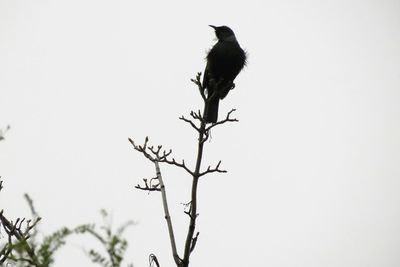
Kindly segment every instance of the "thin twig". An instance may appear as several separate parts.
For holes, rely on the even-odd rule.
[[[187,167],[184,160],[180,161],[182,162],[177,162],[174,158],[170,159],[170,155],[172,154],[172,150],[166,151],[167,150],[162,150],[162,146],[160,145],[156,148],[153,146],[148,146],[148,142],[149,140],[147,136],[143,145],[138,145],[130,138],[128,138],[129,141],[137,151],[141,152],[144,156],[154,163],[156,162],[165,163],[179,167],[183,169],[187,172],[192,175],[192,171]]]
[[[215,89],[211,95],[206,95],[204,85],[201,81],[201,73],[198,73],[195,79],[190,79],[197,86],[204,103],[203,113],[199,110],[190,112],[190,117],[181,116],[179,119],[190,125],[198,134],[198,144],[196,161],[194,171],[188,168],[184,160],[178,161],[171,157],[172,150],[163,150],[161,145],[157,146],[149,146],[147,137],[142,145],[137,145],[133,140],[129,138],[129,142],[133,145],[134,149],[140,152],[148,159],[155,164],[157,179],[160,184],[152,185],[147,179],[143,179],[145,185],[141,185],[134,186],[138,189],[148,191],[161,191],[162,195],[165,218],[167,222],[173,256],[177,267],[188,267],[190,255],[195,248],[198,238],[199,232],[194,236],[196,225],[196,220],[198,216],[197,209],[197,190],[199,178],[207,174],[216,172],[225,174],[226,170],[220,169],[221,161],[219,161],[215,167],[208,166],[206,170],[201,171],[201,167],[203,156],[204,145],[206,140],[210,137],[210,130],[215,127],[230,122],[237,122],[238,120],[230,116],[236,109],[232,109],[224,119],[217,122],[209,124],[205,121],[204,114],[211,102],[216,97],[220,97],[221,92],[225,93],[234,88],[234,83],[229,83],[223,88],[219,90]],[[184,213],[188,215],[190,220],[184,248],[184,252],[183,259],[180,258],[177,252],[171,217],[169,213],[165,187],[161,174],[159,163],[164,163],[178,167],[183,169],[192,176],[191,198],[189,210],[184,210]],[[207,87],[219,88],[222,81],[216,82],[211,80]],[[154,263],[159,266],[157,259],[152,253],[150,256],[150,264]]]
[[[207,170],[200,173],[199,176],[200,177],[207,174],[215,172],[224,173],[228,172],[225,170],[223,170],[219,168],[221,163],[221,161],[219,161],[217,165],[213,168],[210,167],[212,166],[208,166]]]
[[[204,93],[205,88],[203,86],[200,79],[201,79],[201,74],[203,73],[199,72],[198,72],[195,79],[191,79],[191,81],[197,85],[200,93],[204,101],[206,101],[206,97]]]
[[[32,225],[30,225],[30,221],[27,221],[27,225],[25,230],[22,230],[22,224],[25,219],[17,218],[16,222],[9,221],[3,214],[3,210],[0,213],[0,220],[3,227],[9,237],[9,242],[11,242],[11,237],[14,236],[17,240],[23,244],[28,255],[31,259],[23,259],[26,261],[30,262],[31,265],[36,266],[40,266],[36,255],[34,250],[27,241],[30,237],[29,233],[36,225],[41,219],[40,216],[36,218]]]
[[[145,185],[144,187],[139,185],[138,183],[135,187],[135,188],[146,191],[161,191],[160,187],[160,183],[155,185],[152,185],[151,182],[154,178],[150,179],[150,182],[148,182],[148,180],[144,178],[143,179]],[[158,180],[158,176],[156,179]]]
[[[213,128],[219,125],[229,122],[238,122],[238,119],[234,118],[232,118],[230,117],[233,112],[237,110],[235,109],[231,109],[228,113],[225,119],[222,120],[212,124],[206,128],[206,131],[210,131]]]

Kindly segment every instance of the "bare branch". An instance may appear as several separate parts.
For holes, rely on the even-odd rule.
[[[186,165],[184,160],[183,159],[181,163],[177,162],[173,157],[172,160],[170,160],[166,158],[162,159],[164,160],[159,160],[159,162],[166,163],[171,165],[175,165],[176,166],[182,168],[188,172],[189,174],[193,175],[193,173]]]
[[[198,216],[198,214],[192,214],[192,201],[191,201],[187,203],[182,203],[183,206],[184,204],[184,214],[188,215],[190,219],[194,218]]]
[[[183,116],[182,115],[179,119],[184,121],[188,123],[198,132],[200,131],[200,128],[197,127],[192,120],[188,119],[187,119]]]
[[[193,251],[197,242],[199,234],[199,232],[197,232],[196,235],[192,240],[190,251],[191,252]]]
[[[232,118],[230,117],[233,112],[237,110],[235,109],[233,109],[229,111],[225,119],[222,120],[212,124],[210,126],[206,127],[206,131],[208,131],[216,126],[221,125],[228,122],[237,122],[239,121],[235,118]]]
[[[210,167],[212,166],[208,166],[207,170],[199,174],[199,178],[200,177],[207,174],[215,172],[221,173],[225,173],[228,171],[224,170],[223,170],[219,168],[221,163],[221,161],[219,161],[217,165],[213,168]]]
[[[129,141],[137,151],[141,152],[144,156],[154,163],[156,162],[165,163],[176,166],[182,168],[190,174],[192,175],[193,173],[186,165],[184,160],[181,161],[181,163],[176,161],[175,158],[170,159],[169,157],[172,153],[172,152],[171,148],[169,151],[163,150],[161,145],[158,145],[156,149],[154,146],[148,146],[148,137],[146,137],[145,142],[143,146],[137,145],[135,143],[131,138],[128,138]],[[140,188],[138,189],[142,189],[144,188]]]
[[[199,236],[199,232],[195,232],[196,228],[196,221],[199,214],[197,212],[197,190],[199,178],[204,175],[216,172],[219,173],[226,173],[227,171],[220,168],[221,160],[214,167],[208,166],[206,170],[201,171],[202,167],[203,151],[205,143],[210,137],[211,128],[230,122],[237,122],[237,118],[230,118],[235,109],[228,112],[225,118],[215,123],[208,124],[203,115],[214,98],[219,97],[223,98],[235,86],[233,82],[228,82],[221,80],[217,82],[211,78],[207,86],[210,92],[206,92],[204,84],[201,81],[201,73],[197,73],[196,78],[190,80],[197,86],[204,103],[203,113],[199,110],[190,112],[190,117],[186,117],[182,115],[179,119],[187,123],[198,133],[197,154],[195,166],[193,170],[188,168],[184,160],[178,161],[172,156],[172,150],[164,150],[161,145],[157,146],[148,145],[148,137],[146,137],[144,144],[140,145],[135,144],[133,140],[129,138],[130,142],[134,148],[155,164],[157,179],[159,184],[153,185],[147,179],[143,179],[144,183],[142,186],[136,185],[137,189],[148,191],[161,191],[163,200],[164,214],[167,222],[173,256],[175,262],[178,267],[188,267],[190,255],[195,248]],[[158,163],[166,163],[183,169],[192,176],[192,180],[190,204],[186,204],[186,207],[183,212],[188,215],[190,219],[184,247],[183,259],[181,259],[177,253],[171,218],[169,214],[165,188]],[[154,254],[151,254],[149,260],[151,265],[155,264],[159,267],[159,264]],[[214,92],[211,94],[207,93]]]
[[[166,192],[165,186],[163,180],[158,162],[156,160],[155,165],[156,173],[158,180],[160,184],[161,191],[165,218],[167,222],[168,229],[171,245],[172,252],[176,265],[178,266],[180,265],[182,261],[178,254],[176,246],[175,236],[174,234],[171,216],[170,217],[169,211]]]
[[[34,250],[27,241],[30,237],[29,233],[36,225],[41,219],[40,217],[37,217],[32,225],[30,224],[30,220],[27,221],[25,229],[22,229],[22,223],[26,220],[24,219],[17,218],[16,222],[9,221],[3,214],[3,210],[0,213],[0,221],[3,227],[9,238],[8,246],[13,246],[12,241],[12,237],[14,237],[20,242],[24,245],[26,251],[30,259],[19,259],[22,260],[28,261],[31,265],[36,266],[40,266],[40,265],[36,256]],[[1,259],[1,261],[5,262],[5,259]]]
[[[149,257],[149,267],[153,267],[153,263],[154,265],[155,263],[156,267],[160,267],[157,257],[153,254],[150,254]]]
[[[195,79],[191,79],[191,81],[197,85],[200,93],[204,101],[206,101],[206,97],[204,93],[205,88],[203,86],[200,79],[201,79],[201,74],[203,73],[199,72],[198,72]]]
[[[155,185],[152,185],[152,180],[154,179],[158,179],[157,177],[155,178],[150,179],[150,182],[148,182],[148,180],[144,178],[143,177],[144,185],[145,186],[141,186],[138,184],[134,187],[141,190],[150,191],[161,191],[159,183]]]

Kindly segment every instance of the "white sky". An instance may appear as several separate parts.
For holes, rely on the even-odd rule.
[[[194,164],[196,137],[194,131],[176,118],[202,106],[196,87],[188,81],[204,68],[205,52],[213,45],[214,35],[208,24],[231,26],[241,44],[249,53],[249,65],[236,81],[236,87],[220,105],[220,115],[235,107],[240,123],[214,130],[211,142],[206,145],[205,163],[215,163],[221,158],[229,174],[206,176],[200,183],[198,228],[200,235],[192,260],[192,266],[362,267],[369,266],[396,267],[400,265],[400,193],[400,1],[305,1],[128,1],[76,0],[62,1],[38,0],[14,1],[0,0],[0,128],[12,127],[0,145],[0,173],[6,186],[0,195],[1,206],[9,217],[30,215],[22,196],[28,191],[44,219],[39,227],[47,234],[60,227],[99,221],[98,210],[104,208],[112,212],[116,226],[130,218],[138,222],[126,235],[130,243],[127,258],[137,266],[147,266],[148,254],[155,253],[163,266],[174,266],[159,195],[143,193],[132,188],[144,177],[154,177],[153,166],[131,148],[127,137],[140,141],[148,134],[152,141],[174,149],[175,156]],[[188,219],[179,203],[188,202],[190,179],[181,171],[163,165],[162,170],[166,182],[179,250],[182,250]],[[75,237],[58,255],[55,266],[92,266],[80,250],[90,245]]]

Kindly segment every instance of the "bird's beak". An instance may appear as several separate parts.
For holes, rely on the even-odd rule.
[[[217,27],[213,25],[208,25],[208,26],[213,28],[215,31]]]

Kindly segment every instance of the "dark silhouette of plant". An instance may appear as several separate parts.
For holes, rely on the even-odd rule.
[[[33,220],[28,220],[17,218],[15,222],[9,221],[2,215],[0,218],[4,229],[8,236],[8,241],[7,245],[9,252],[3,260],[6,260],[11,263],[16,267],[32,266],[39,267],[45,267],[52,266],[54,260],[55,252],[63,246],[67,237],[74,232],[66,227],[62,227],[62,228],[49,235],[45,236],[41,242],[38,241],[38,232],[36,226],[41,219],[34,208],[32,199],[26,193],[24,196],[30,208]]]
[[[104,223],[100,229],[105,233],[103,237],[97,230],[95,224],[83,224],[71,229],[66,227],[63,227],[49,235],[45,236],[40,243],[37,237],[38,233],[36,226],[41,219],[38,215],[34,207],[32,199],[25,193],[25,198],[29,205],[32,214],[33,220],[28,220],[17,218],[15,222],[10,221],[3,215],[3,211],[0,212],[0,222],[7,236],[7,242],[0,251],[0,267],[6,262],[11,263],[13,267],[25,267],[29,266],[42,267],[48,267],[53,266],[55,259],[55,253],[66,244],[66,238],[73,234],[88,234],[95,237],[104,247],[107,253],[105,255],[92,249],[88,251],[88,256],[93,262],[105,267],[120,267],[128,245],[127,241],[122,235],[127,227],[134,223],[129,221],[121,226],[114,232],[111,226],[105,222],[108,215],[106,211],[102,210],[101,213]],[[2,187],[2,181],[0,181],[0,191]]]
[[[36,224],[40,221],[41,217],[37,217],[33,220],[27,220],[18,218],[14,221],[7,219],[3,213],[3,209],[0,212],[0,222],[3,229],[7,237],[7,243],[2,246],[3,247],[0,252],[0,264],[4,264],[6,260],[15,261],[19,261],[21,264],[21,266],[37,266],[45,266],[40,263],[40,259],[36,256],[35,251],[34,242],[29,242],[28,239],[33,239],[36,234],[35,229]],[[3,188],[1,180],[0,182],[0,190]]]
[[[204,87],[200,81],[201,73],[197,73],[196,79],[192,79],[192,82],[196,84],[204,102],[204,106],[203,113],[191,111],[190,114],[191,118],[187,118],[182,115],[179,119],[189,124],[198,133],[197,152],[196,161],[192,169],[184,160],[178,161],[172,156],[172,150],[164,150],[161,145],[157,146],[149,145],[149,138],[147,137],[142,145],[138,145],[129,137],[129,142],[133,145],[134,149],[140,152],[146,158],[154,164],[155,168],[156,177],[149,179],[143,179],[143,185],[134,186],[138,189],[148,191],[161,191],[165,217],[167,223],[172,252],[175,263],[178,267],[185,267],[189,266],[190,255],[195,248],[199,235],[198,231],[195,235],[196,227],[196,220],[198,215],[197,208],[197,188],[200,177],[204,176],[211,173],[225,173],[226,171],[220,168],[221,160],[214,166],[209,166],[205,169],[201,167],[202,162],[205,142],[210,138],[211,129],[229,122],[237,122],[238,120],[230,116],[236,110],[232,109],[224,119],[208,125],[204,117],[204,111],[207,110],[210,103],[215,97],[218,97],[218,90],[221,90],[221,86],[220,82],[210,81],[207,87],[212,87],[213,95],[205,96]],[[166,193],[166,187],[160,169],[160,163],[165,163],[182,169],[192,177],[191,198],[184,213],[188,215],[189,219],[189,223],[182,257],[177,251],[176,243],[172,221],[169,211]],[[154,254],[150,254],[150,265],[153,264],[159,266],[159,262]],[[234,87],[234,83],[229,83],[222,89],[228,91]]]
[[[93,249],[89,250],[88,255],[92,262],[100,265],[104,267],[120,267],[128,245],[127,241],[123,236],[124,230],[133,224],[132,220],[127,222],[114,231],[111,224],[107,224],[108,213],[104,210],[100,211],[103,220],[103,224],[98,232],[95,224],[83,224],[73,228],[63,227],[49,235],[47,235],[39,242],[38,235],[37,225],[41,218],[38,214],[29,195],[25,194],[24,196],[30,208],[32,219],[18,218],[14,221],[7,219],[2,209],[0,212],[0,240],[4,236],[6,240],[5,244],[0,244],[0,266],[26,267],[30,266],[39,267],[48,267],[53,266],[55,259],[55,252],[65,245],[67,237],[73,234],[88,234],[100,242],[106,251],[105,255]],[[8,125],[5,131],[0,130],[0,141],[4,139],[4,133],[10,129]],[[0,192],[3,188],[3,182],[0,178]],[[134,267],[130,263],[127,267]],[[3,236],[2,229],[5,234]],[[105,232],[102,235],[101,231]]]

